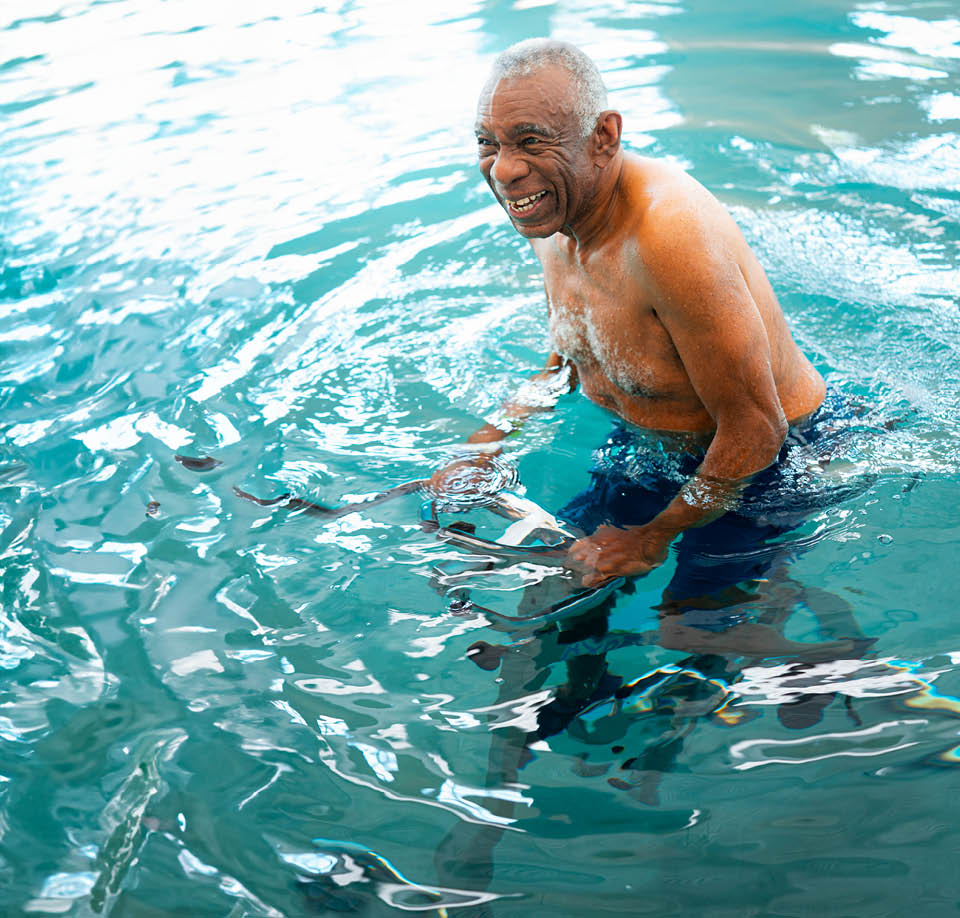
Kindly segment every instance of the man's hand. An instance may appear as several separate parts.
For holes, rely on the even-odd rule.
[[[582,582],[585,587],[595,586],[619,576],[643,576],[662,564],[666,559],[671,539],[645,526],[622,529],[608,525],[602,525],[592,535],[576,541],[568,553],[568,558],[587,569]]]

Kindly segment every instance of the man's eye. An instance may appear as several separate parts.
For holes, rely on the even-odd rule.
[[[521,142],[522,146],[527,147],[532,147],[537,145],[541,142],[540,138],[534,137],[525,137]]]
[[[477,137],[477,142],[479,147],[492,146],[492,141],[487,138],[483,137]]]

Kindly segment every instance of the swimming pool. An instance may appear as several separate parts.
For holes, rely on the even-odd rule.
[[[781,3],[519,1],[422,4],[286,2],[268,14],[262,5],[13,0],[3,5],[0,74],[0,577],[0,902],[9,913],[229,916],[358,913],[755,916],[955,914],[956,768],[960,755],[960,644],[955,635],[960,360],[960,18],[953,3],[808,2],[800,15]],[[492,55],[514,40],[546,33],[577,42],[600,63],[632,149],[679,161],[726,203],[763,261],[799,342],[831,384],[866,406],[884,434],[856,436],[810,488],[851,487],[793,534],[805,550],[744,603],[749,615],[781,615],[787,639],[809,645],[847,637],[854,620],[864,642],[846,652],[771,657],[732,638],[715,673],[687,666],[691,652],[657,636],[657,605],[673,560],[615,599],[605,661],[635,692],[599,702],[524,758],[513,738],[567,678],[563,647],[449,610],[429,571],[455,551],[421,530],[417,493],[330,521],[242,500],[232,489],[334,503],[427,474],[543,360],[545,316],[538,264],[489,197],[473,162],[472,105]],[[554,511],[583,489],[611,418],[577,394],[510,441],[509,457],[530,500]],[[475,641],[516,644],[497,669],[476,667],[465,652]],[[176,454],[217,459],[206,471],[177,462]]]

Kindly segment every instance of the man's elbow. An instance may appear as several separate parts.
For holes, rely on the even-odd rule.
[[[762,433],[759,439],[763,446],[763,451],[767,460],[763,467],[771,464],[777,457],[785,441],[789,427],[787,419],[781,407],[778,402],[775,410],[763,412],[763,420],[757,426]]]
[[[738,466],[739,477],[748,478],[770,465],[776,460],[788,433],[788,422],[778,403],[775,409],[768,409],[740,410],[720,416],[717,420],[717,435],[732,446],[732,454],[739,457],[734,464]]]

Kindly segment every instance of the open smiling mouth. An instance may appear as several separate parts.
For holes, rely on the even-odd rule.
[[[508,211],[512,216],[521,217],[525,217],[530,215],[536,210],[538,205],[547,195],[548,191],[542,191],[535,194],[515,200],[505,199]]]

